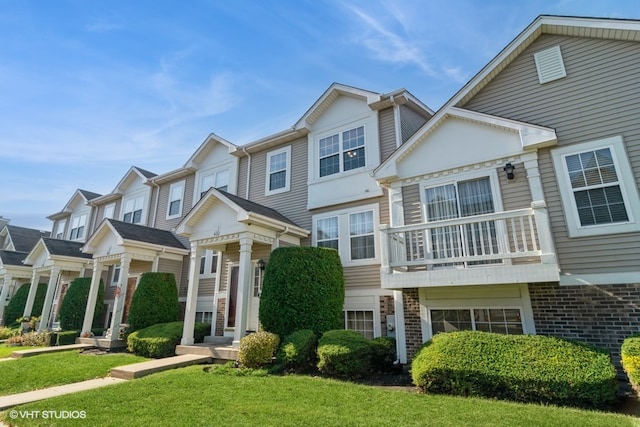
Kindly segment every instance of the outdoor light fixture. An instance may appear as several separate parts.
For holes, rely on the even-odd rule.
[[[257,262],[257,267],[262,271],[264,271],[266,266],[266,264],[264,260],[263,259],[259,259]]]
[[[515,176],[514,173],[515,165],[514,167],[511,163],[507,163],[503,169],[505,172],[508,180],[513,180]]]

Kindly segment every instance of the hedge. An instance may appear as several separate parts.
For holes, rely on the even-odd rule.
[[[60,307],[60,325],[63,330],[77,330],[82,329],[89,294],[91,286],[91,277],[84,277],[74,279],[67,290]],[[96,300],[93,321],[94,327],[101,317],[104,301],[104,285],[101,278],[99,285],[98,294]]]
[[[175,355],[175,348],[180,342],[183,331],[183,322],[180,321],[153,325],[149,327],[132,332],[127,339],[127,347],[128,351],[144,357],[159,358],[171,356]],[[194,336],[195,342],[202,342],[205,336],[210,334],[211,325],[207,323],[195,323]]]
[[[397,359],[396,350],[396,340],[393,338],[385,336],[381,336],[370,340],[371,352],[371,368],[380,372],[388,372],[394,369],[394,363]]]
[[[640,335],[635,335],[624,340],[621,349],[621,353],[622,365],[629,379],[632,386],[636,392],[640,394]]]
[[[80,336],[81,330],[71,330],[69,331],[61,331],[56,333],[57,336],[56,341],[56,345],[60,346],[65,345],[75,344],[76,339]]]
[[[282,338],[297,330],[309,329],[319,336],[326,331],[343,327],[344,282],[343,270],[338,253],[332,249],[312,247],[282,247],[274,250],[271,254],[265,272],[259,311],[259,319],[264,330],[277,334]]]
[[[318,362],[317,366],[321,373],[328,375],[344,377],[356,377],[368,371],[370,364],[371,348],[370,341],[359,333],[355,331],[347,330],[332,330],[324,333],[318,343],[317,353],[318,357]]]
[[[27,283],[18,288],[9,302],[5,309],[3,321],[5,326],[13,326],[17,325],[16,319],[17,319],[23,316],[27,300],[30,287],[30,283]],[[47,288],[47,284],[43,283],[39,283],[37,288],[34,303],[32,308],[31,315],[37,317],[41,315],[44,303],[45,296]]]
[[[127,320],[132,330],[142,329],[157,324],[178,321],[180,313],[177,288],[174,273],[147,272],[143,273],[131,301],[129,315]]]
[[[283,368],[289,371],[304,371],[316,364],[316,358],[317,338],[313,331],[308,329],[296,331],[286,336],[283,340],[279,350],[277,360],[282,364]]]
[[[268,332],[261,331],[241,337],[239,349],[238,358],[239,366],[255,369],[265,367],[272,364],[274,356],[278,348],[280,341],[278,335]]]
[[[525,335],[503,335],[485,332],[465,331],[437,334],[419,350],[411,365],[411,373],[414,384],[426,392],[443,393],[458,395],[492,397],[524,402],[534,402],[583,407],[605,407],[612,403],[616,396],[617,387],[616,372],[608,354],[583,344],[552,337]]]

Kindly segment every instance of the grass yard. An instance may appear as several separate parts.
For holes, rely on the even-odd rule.
[[[18,350],[23,348],[21,347],[10,347],[5,344],[6,343],[1,343],[3,344],[0,344],[0,358],[7,358],[13,351]]]
[[[451,426],[599,426],[637,426],[637,419],[622,415],[479,399],[420,394],[304,376],[240,376],[206,373],[200,365],[155,374],[144,378],[81,393],[73,394],[17,407],[17,411],[85,411],[87,418],[61,421],[57,425],[144,426],[209,426],[218,425],[247,426]],[[2,419],[15,426],[50,426],[52,419],[11,418],[6,410]]]
[[[56,385],[67,384],[107,376],[112,367],[120,366],[143,361],[147,359],[129,354],[121,353],[98,355],[83,355],[76,351],[66,351],[64,352],[38,355],[4,362],[0,366],[0,395],[7,395],[49,387]]]

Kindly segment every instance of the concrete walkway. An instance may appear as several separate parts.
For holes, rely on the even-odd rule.
[[[142,377],[157,372],[197,364],[212,363],[212,358],[208,356],[186,354],[176,356],[142,362],[114,368],[111,369],[111,377],[123,379],[133,379]]]
[[[41,354],[45,354],[57,352],[61,352],[71,350],[80,350],[89,349],[94,347],[93,345],[85,344],[73,344],[69,345],[66,345],[34,348],[26,350],[16,350],[11,353],[10,357],[15,358],[20,358],[40,355]]]

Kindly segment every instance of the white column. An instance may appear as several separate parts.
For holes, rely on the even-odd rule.
[[[534,218],[538,235],[540,246],[542,252],[541,261],[544,264],[557,264],[557,260],[555,252],[548,211],[546,207],[546,203],[543,201],[534,201],[531,205],[534,212]]]
[[[408,360],[406,342],[406,334],[404,310],[403,299],[403,295],[402,291],[393,290],[394,302],[394,312],[396,324],[395,326],[396,338],[396,344],[397,356],[401,364],[406,364]]]
[[[204,250],[196,243],[192,242],[191,245],[189,269],[189,279],[187,296],[181,345],[194,345],[194,338],[195,316],[196,312],[199,282],[200,261]]]
[[[384,224],[379,226],[379,232],[381,256],[380,274],[391,274],[392,272],[390,266],[390,255],[389,232],[390,228],[388,224]]]
[[[6,304],[6,299],[7,299],[13,278],[11,274],[7,273],[4,276],[2,289],[0,292],[0,325],[3,325],[4,311]]]
[[[120,270],[120,274],[115,297],[113,313],[110,326],[111,334],[109,338],[112,342],[118,340],[120,326],[122,322],[125,302],[127,298],[128,278],[131,259],[131,254],[123,254],[121,257]]]
[[[33,307],[40,278],[40,274],[34,267],[32,278],[28,295],[23,316],[26,317],[31,317]]]
[[[90,333],[92,327],[95,311],[95,307],[98,294],[103,267],[95,258],[93,262],[92,278],[83,322],[82,335]]]
[[[237,348],[240,344],[240,339],[246,335],[247,323],[247,318],[249,311],[249,302],[251,295],[251,288],[252,268],[251,257],[253,240],[249,237],[243,236],[240,240],[239,273],[238,271],[238,290],[236,304],[236,319],[234,333],[233,346]]]
[[[43,307],[39,324],[38,331],[43,331],[48,329],[54,295],[56,290],[56,288],[60,275],[60,267],[55,266],[51,268]]]

